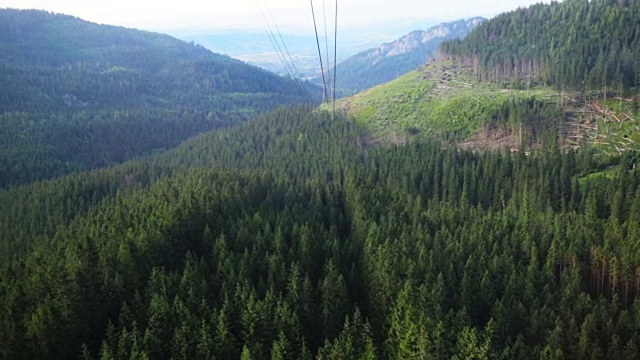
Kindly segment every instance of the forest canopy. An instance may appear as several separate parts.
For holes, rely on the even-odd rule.
[[[75,18],[32,11],[1,10],[0,45],[19,38],[0,55],[0,148],[0,358],[15,359],[566,359],[640,359],[640,155],[632,150],[606,156],[587,146],[569,149],[560,146],[559,108],[531,97],[507,100],[496,107],[476,106],[489,126],[531,130],[540,150],[528,152],[524,140],[519,150],[468,151],[435,139],[407,136],[402,143],[373,143],[367,132],[350,119],[308,105],[276,107],[305,101],[296,84],[165,36],[85,23]],[[482,25],[465,40],[447,43],[443,49],[456,59],[473,63],[480,79],[527,77],[562,86],[615,86],[627,92],[638,84],[638,1],[570,1],[515,10]],[[54,42],[58,48],[45,48],[42,56],[32,46],[70,32],[82,34],[71,42]],[[572,29],[566,37],[558,24],[565,22]],[[608,42],[594,38],[598,31],[610,38]],[[584,52],[583,60],[569,56]]]
[[[636,154],[596,161],[589,150],[562,152],[551,143],[531,156],[506,152],[473,153],[422,141],[403,146],[365,146],[358,129],[347,121],[332,121],[330,114],[302,108],[279,110],[243,125],[199,136],[172,151],[147,160],[0,192],[0,214],[3,266],[0,274],[2,303],[0,354],[8,358],[300,358],[315,359],[394,358],[614,358],[637,359],[640,335],[640,250],[640,179],[634,165],[638,160]]]
[[[501,14],[479,26],[462,40],[452,40],[442,44],[441,49],[444,53],[473,65],[480,79],[501,80],[515,77],[548,83],[560,88],[568,88],[576,90],[609,88],[619,92],[637,91],[640,79],[640,0],[567,0],[560,2],[543,3]]]

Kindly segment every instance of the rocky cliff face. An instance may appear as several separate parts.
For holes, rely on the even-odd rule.
[[[382,58],[396,56],[406,54],[416,50],[428,47],[433,47],[435,41],[439,43],[447,39],[465,35],[478,25],[487,20],[479,16],[474,18],[441,24],[432,27],[425,31],[420,30],[414,31],[393,42],[383,44],[376,48],[370,50],[367,56],[372,59],[374,64],[381,60]]]
[[[454,22],[444,23],[430,28],[425,31],[419,30],[410,33],[393,42],[386,43],[353,56],[338,64],[338,84],[345,95],[352,94],[391,80],[428,62],[434,58],[434,53],[442,42],[449,39],[465,37],[471,30],[487,19],[479,17],[469,19],[459,20]]]

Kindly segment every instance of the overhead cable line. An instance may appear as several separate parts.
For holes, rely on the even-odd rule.
[[[280,44],[275,36],[267,18],[265,17],[262,9],[257,0],[254,0],[260,14],[261,18],[263,21],[263,25],[272,45],[284,67],[288,75],[293,79],[302,95],[306,98],[308,102],[312,102],[306,89],[297,78],[292,70],[290,65],[287,60],[280,46]]]
[[[328,101],[327,86],[324,70],[322,58],[322,55],[320,47],[320,43],[318,35],[316,20],[314,7],[313,4],[313,0],[310,0],[312,14],[315,34],[316,41],[318,52],[320,63],[320,67],[322,76],[324,92],[324,101]]]
[[[327,22],[326,0],[322,0],[323,15],[324,25],[325,50],[325,57],[327,65],[327,73],[328,95],[327,102],[330,102],[332,98],[331,89],[331,82],[330,64],[329,41]]]
[[[271,17],[276,28],[283,46],[286,50],[291,64],[290,64],[275,35],[268,20],[265,16],[261,7],[257,0],[254,0],[256,6],[263,22],[263,26],[268,37],[287,73],[294,81],[300,92],[307,100],[310,104],[312,102],[310,94],[300,79],[297,70],[284,41],[275,21],[271,13]],[[268,5],[265,4],[269,10]]]
[[[332,109],[332,113],[335,117],[336,88],[337,80],[337,50],[338,28],[338,7],[337,0],[335,0],[334,28],[334,64],[333,68],[334,72],[333,77],[333,88]]]
[[[337,96],[336,92],[337,84],[336,80],[337,78],[337,46],[338,32],[337,28],[338,24],[338,7],[337,0],[335,0],[334,24],[333,49],[333,74],[331,74],[331,55],[329,51],[329,43],[328,26],[326,0],[323,0],[323,13],[325,37],[326,59],[327,74],[326,76],[327,96],[326,102],[331,104],[330,108],[332,116],[335,117],[335,104]]]
[[[263,0],[268,11],[272,22],[275,28],[279,38],[283,46],[290,64],[293,71],[293,76],[297,81],[303,89],[306,95],[310,97],[309,93],[303,82],[302,82],[300,74],[297,68],[286,43],[272,13],[271,9],[266,2],[266,0]]]

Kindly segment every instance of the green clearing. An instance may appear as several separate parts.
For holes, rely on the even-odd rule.
[[[587,143],[597,148],[602,155],[640,149],[640,127],[637,121],[640,117],[637,99],[608,98],[607,102],[583,99],[579,107],[565,99],[578,97],[573,93],[564,93],[564,100],[560,103],[560,95],[556,89],[538,85],[526,90],[526,86],[503,83],[478,82],[470,68],[456,65],[450,61],[435,61],[425,66],[406,74],[390,82],[373,88],[349,98],[340,100],[337,106],[366,128],[372,139],[384,139],[401,142],[413,137],[428,137],[457,142],[482,138],[485,142],[477,141],[476,147],[483,147],[496,138],[482,131],[489,129],[504,129],[499,136],[515,135],[521,124],[525,124],[525,133],[538,132],[538,135],[524,134],[539,142],[544,126],[553,126],[563,133],[564,146],[575,147]],[[603,109],[606,113],[599,113],[596,108]]]
[[[548,88],[535,88],[527,90],[515,90],[502,88],[497,84],[476,82],[469,69],[460,67],[448,61],[433,62],[418,70],[413,71],[395,80],[341,101],[338,105],[359,123],[365,125],[371,132],[373,137],[381,137],[391,134],[404,134],[408,136],[422,135],[442,137],[446,139],[459,140],[464,139],[477,133],[487,121],[494,119],[500,112],[506,102],[529,99],[557,103],[557,93]]]

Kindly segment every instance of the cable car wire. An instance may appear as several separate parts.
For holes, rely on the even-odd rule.
[[[332,112],[335,116],[336,89],[337,83],[337,51],[338,29],[338,5],[337,0],[335,0],[334,28],[334,64],[333,68],[334,72],[333,77],[333,89],[332,108]]]
[[[332,80],[331,79],[330,64],[329,41],[327,22],[326,0],[322,0],[323,17],[324,23],[324,27],[325,49],[325,57],[327,65],[327,73],[328,95],[327,102],[330,102],[332,98],[331,89],[331,84]]]
[[[276,22],[270,7],[266,4],[266,0],[262,0],[265,1],[265,5],[270,16],[272,22],[275,28],[279,38],[282,44],[290,64],[293,71],[294,78],[296,79],[307,95],[311,96],[310,95],[306,87],[302,81],[300,74],[297,68],[286,43],[278,26],[277,22]]]
[[[319,58],[320,62],[320,66],[323,84],[324,92],[324,101],[327,101],[328,97],[327,90],[327,85],[325,77],[324,68],[323,66],[322,55],[320,47],[320,43],[318,35],[317,26],[314,7],[313,4],[313,0],[310,0],[312,15],[313,19],[314,29]]]
[[[256,6],[263,22],[263,27],[272,45],[284,67],[287,73],[295,83],[301,93],[306,99],[308,103],[312,103],[312,98],[300,78],[299,74],[281,34],[278,29],[272,14],[271,15],[274,25],[277,29],[282,46],[286,49],[289,60],[287,62],[287,57],[276,37],[270,24],[263,12],[262,8],[258,2],[258,0],[253,0]],[[265,3],[266,8],[271,12],[267,4]]]

